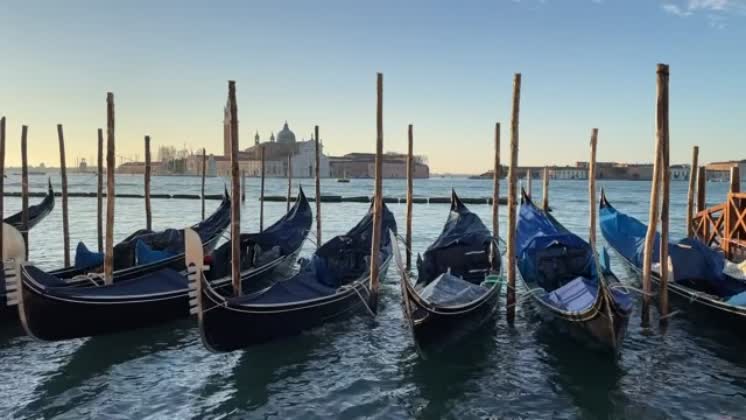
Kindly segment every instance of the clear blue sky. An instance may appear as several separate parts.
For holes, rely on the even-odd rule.
[[[590,128],[600,127],[599,160],[649,161],[653,151],[655,66],[659,61],[671,65],[671,161],[689,162],[692,144],[701,145],[701,158],[706,161],[746,157],[746,0],[594,0],[388,1],[371,2],[323,1],[220,2],[220,6],[208,6],[207,2],[5,1],[0,19],[0,114],[8,117],[7,164],[19,163],[20,124],[30,125],[29,156],[33,164],[59,165],[55,124],[64,123],[70,165],[76,157],[95,157],[96,128],[105,126],[105,93],[112,90],[116,98],[118,154],[142,157],[143,135],[150,134],[154,145],[187,145],[222,153],[222,112],[229,78],[237,80],[241,147],[250,146],[255,129],[265,138],[287,119],[298,136],[306,137],[318,123],[328,154],[375,150],[375,73],[384,72],[385,151],[406,151],[406,124],[415,124],[415,153],[428,155],[433,171],[480,172],[491,166],[493,123],[503,121],[503,156],[507,154],[512,78],[515,71],[523,74],[520,129],[520,164],[566,164],[587,159]]]

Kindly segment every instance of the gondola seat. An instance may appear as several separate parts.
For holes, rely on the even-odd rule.
[[[78,269],[84,269],[101,266],[104,262],[104,257],[103,253],[101,253],[89,250],[85,244],[82,241],[77,244],[74,262],[74,267]]]

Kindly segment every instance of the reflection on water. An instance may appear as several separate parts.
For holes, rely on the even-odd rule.
[[[666,335],[641,332],[637,308],[618,360],[583,349],[542,322],[530,304],[519,304],[515,327],[506,326],[503,303],[497,320],[449,351],[419,359],[401,312],[398,280],[393,266],[382,285],[380,312],[374,321],[364,314],[279,342],[228,354],[210,354],[202,347],[194,319],[112,336],[55,343],[39,343],[19,334],[18,327],[0,327],[0,417],[137,418],[245,417],[316,418],[342,417],[431,418],[743,418],[746,414],[746,344],[738,329],[727,328],[698,314],[686,312],[673,317]],[[586,237],[587,233],[587,184],[577,181],[552,182],[550,195],[555,215],[566,227]],[[31,232],[31,259],[45,268],[54,268],[62,261],[60,207]],[[650,184],[643,182],[602,182],[611,201],[619,208],[645,221]],[[154,228],[185,226],[199,221],[200,201],[157,199],[152,201]],[[414,205],[414,252],[421,252],[437,237],[448,212],[448,204]],[[414,181],[416,196],[447,196],[453,186],[462,197],[487,197],[492,193],[489,180],[438,179]],[[322,204],[322,217],[325,239],[349,230],[368,209],[365,203]],[[96,243],[94,198],[70,198],[71,242]],[[115,236],[120,239],[144,225],[144,209],[141,199],[117,199]],[[673,238],[683,235],[687,183],[672,183],[671,228]],[[152,192],[199,194],[197,178],[155,177]],[[255,231],[258,226],[258,180],[250,178],[243,210],[242,231]],[[323,194],[366,195],[372,191],[371,180],[353,180],[348,185],[325,180],[322,187]],[[93,191],[96,180],[93,176],[70,175],[71,191]],[[141,176],[118,177],[118,192],[141,193]],[[612,267],[624,282],[635,283],[637,278],[612,253]],[[267,203],[265,209],[265,223],[278,219],[285,212],[285,203]],[[385,195],[404,197],[403,179],[384,182]],[[272,178],[267,181],[267,195],[285,195],[286,180]],[[723,197],[727,184],[708,184],[708,202]],[[208,194],[221,194],[225,180],[211,177],[206,185]],[[470,205],[474,212],[489,222],[490,206]],[[7,215],[21,208],[18,198],[6,197]],[[31,190],[44,191],[46,179],[32,175]],[[5,184],[9,191],[20,189],[17,177],[11,174]],[[398,221],[404,221],[404,205],[390,204]],[[299,179],[308,194],[313,194],[312,179]],[[316,246],[307,241],[302,254],[309,255]],[[217,200],[206,203],[208,212],[218,205]]]

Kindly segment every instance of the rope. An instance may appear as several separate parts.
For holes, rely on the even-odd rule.
[[[639,288],[619,283],[618,283],[607,286],[610,289],[625,289],[636,292],[642,295],[646,296],[653,297],[657,296],[657,293],[647,292]]]
[[[671,312],[667,315],[660,317],[659,320],[664,320],[674,316],[682,312],[683,311],[677,310]]]
[[[337,292],[343,292],[349,289],[352,289],[357,295],[363,303],[368,312],[371,316],[371,317],[375,318],[376,316],[375,312],[372,310],[367,301],[356,287],[349,285],[344,285],[337,289]]]

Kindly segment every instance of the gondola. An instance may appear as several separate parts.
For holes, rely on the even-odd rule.
[[[302,261],[299,272],[295,275],[256,292],[234,297],[226,297],[214,288],[199,270],[190,276],[190,292],[194,297],[190,303],[190,310],[197,315],[202,341],[209,350],[215,352],[227,352],[299,334],[333,320],[348,318],[355,312],[367,307],[370,295],[370,261],[373,217],[372,208],[367,215],[345,235],[335,237],[324,244],[308,259]],[[396,232],[396,223],[392,214],[384,204],[382,210],[380,252],[380,277],[384,277],[392,254],[392,245],[386,232],[390,230]],[[199,255],[187,255],[187,259],[192,262],[192,269],[198,269]],[[199,245],[186,248],[199,250]]]
[[[54,208],[55,203],[54,192],[52,187],[51,180],[48,180],[48,190],[43,200],[38,204],[29,206],[28,211],[28,231],[34,227],[46,217]],[[23,213],[21,211],[4,219],[4,222],[12,226],[19,231],[23,233]]]
[[[552,215],[536,207],[524,191],[516,231],[516,255],[518,271],[530,296],[544,318],[552,321],[565,332],[594,348],[615,353],[620,349],[633,306],[633,299],[628,291],[620,287],[621,283],[611,271],[607,254],[603,252],[600,259],[600,271],[596,267],[595,252],[588,243],[562,226]]]
[[[669,243],[669,265],[671,272],[668,284],[668,289],[672,297],[672,303],[681,305],[682,308],[701,309],[703,313],[711,315],[731,325],[740,327],[746,319],[746,274],[743,267],[727,260],[721,251],[709,247],[696,238],[685,238],[676,243]],[[600,225],[602,233],[607,242],[632,270],[639,274],[642,268],[644,247],[647,226],[635,218],[614,209],[603,192],[600,202]],[[660,283],[660,263],[659,259],[660,237],[657,233],[655,237],[651,278],[652,285],[657,288]]]
[[[498,299],[502,286],[501,272],[502,268],[499,243],[478,217],[465,206],[454,191],[451,198],[451,206],[447,220],[439,237],[426,250],[422,258],[418,254],[416,283],[411,281],[401,262],[396,237],[391,238],[399,270],[404,312],[420,354],[424,356],[430,352],[441,351],[478,329],[496,313]]]
[[[184,263],[182,231],[171,229],[160,232],[154,232],[142,229],[130,235],[114,247],[114,283],[135,278],[164,268],[181,269]],[[76,252],[75,265],[45,272],[69,287],[82,287],[99,286],[104,284],[101,273],[104,255],[89,251],[80,243]],[[193,227],[205,241],[207,253],[211,251],[222,237],[223,232],[230,222],[230,201],[226,193],[222,203],[211,216]],[[15,280],[6,278],[3,276],[0,286],[0,323],[14,321],[18,318],[18,311],[11,305],[6,292],[7,287],[14,288]]]
[[[111,285],[84,287],[71,287],[63,281],[29,264],[21,264],[19,287],[21,291],[18,307],[22,325],[30,336],[48,341],[100,335],[150,326],[189,316],[189,289],[183,263],[180,270],[167,266],[159,270],[115,282]],[[247,283],[276,269],[293,263],[304,241],[312,222],[311,208],[302,192],[287,215],[261,233],[241,235],[241,254],[247,257],[242,260],[242,280]],[[202,261],[215,268],[218,275],[223,267],[230,266],[230,255],[224,245]],[[218,292],[230,285],[230,279],[218,278],[212,282]],[[209,248],[201,241],[202,235],[195,233],[200,239],[201,252]],[[184,253],[180,258],[184,262]]]

